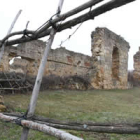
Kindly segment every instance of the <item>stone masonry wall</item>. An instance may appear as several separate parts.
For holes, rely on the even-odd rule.
[[[123,89],[127,88],[127,79],[128,71],[127,73],[128,63],[128,58],[129,44],[121,37],[117,35],[111,31],[106,28],[97,28],[96,31],[92,32],[91,39],[92,37],[92,46],[91,50],[92,52],[92,56],[96,59],[96,63],[94,65],[96,66],[97,70],[96,76],[92,78],[92,84],[95,88],[102,89],[109,89],[118,88]]]
[[[74,76],[74,75],[90,77],[90,76],[93,71],[93,61],[92,57],[78,53],[66,50],[65,48],[59,48],[55,49],[51,49],[48,60],[47,65],[45,71],[45,76],[50,75],[54,75],[62,77],[69,76]],[[38,41],[34,41],[22,44],[17,47],[7,47],[3,59],[3,64],[5,65],[2,65],[4,71],[11,72],[18,72],[23,73],[30,76],[36,76],[37,74],[41,58],[44,51],[45,46],[45,42],[44,42],[37,40]],[[21,58],[22,59],[16,58],[14,59],[14,63],[11,65],[9,65],[9,63],[10,59],[20,56]]]
[[[62,77],[73,76],[75,75],[85,77],[91,82],[92,87],[99,89],[108,89],[119,88],[123,89],[127,88],[127,72],[128,58],[129,44],[122,38],[106,28],[98,28],[92,33],[91,38],[91,47],[92,55],[91,57],[83,54],[77,53],[67,50],[64,48],[51,49],[49,56],[47,65],[45,71],[45,76],[54,75]],[[37,76],[38,69],[44,50],[46,43],[42,41],[36,40],[38,41],[34,41],[18,45],[17,47],[10,46],[5,49],[5,53],[2,61],[2,65],[0,67],[0,71],[13,72],[13,71],[23,73],[30,76]],[[9,65],[9,60],[14,59],[14,63],[11,65]],[[18,57],[19,55],[21,59],[13,57]]]
[[[133,77],[136,81],[140,81],[140,48],[139,46],[139,50],[134,56],[134,66]]]

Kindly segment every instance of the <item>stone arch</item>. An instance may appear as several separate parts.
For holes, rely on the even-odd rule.
[[[119,78],[119,61],[120,63],[119,56],[119,49],[116,47],[114,47],[112,53],[112,78],[116,80],[120,79]]]

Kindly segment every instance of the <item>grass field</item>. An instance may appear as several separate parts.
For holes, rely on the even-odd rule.
[[[101,122],[140,122],[140,88],[133,88],[135,89],[123,90],[103,90],[81,91],[70,91],[66,90],[50,91],[45,91],[40,93],[35,114],[46,117],[51,118],[62,120],[86,121]],[[8,108],[8,111],[21,112],[25,112],[29,102],[30,98],[30,94],[16,94],[12,95],[4,95],[5,104]],[[69,131],[71,133],[78,136],[82,137],[86,140],[140,140],[140,135],[124,135],[108,134],[88,133],[83,132]],[[2,122],[0,122],[0,140],[16,140],[20,139],[21,129],[17,126],[13,124]],[[39,132],[34,131],[30,131],[29,140],[43,140],[45,139],[50,140],[55,140],[55,138],[47,136]]]

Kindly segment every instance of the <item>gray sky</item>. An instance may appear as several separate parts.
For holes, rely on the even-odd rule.
[[[140,12],[140,0],[136,0],[136,2],[131,3],[125,6],[113,10],[102,15],[97,17],[93,20],[85,22],[71,39],[63,44],[62,46],[67,48],[69,50],[82,53],[84,54],[91,55],[91,40],[90,35],[93,30],[97,27],[106,27],[125,38],[130,44],[131,48],[129,52],[129,69],[133,69],[133,56],[138,50],[139,45],[140,47],[140,20],[139,16]],[[27,22],[29,19],[30,23],[27,29],[33,30],[37,29],[40,26],[52,16],[56,11],[56,10],[59,0],[4,0],[1,2],[0,15],[1,22],[0,31],[0,39],[2,39],[6,34],[9,28],[12,21],[19,9],[22,9],[23,11],[13,31],[24,30]],[[69,36],[74,31],[76,27],[69,30],[69,29],[57,34],[54,42],[52,48],[56,48],[60,46],[58,45]],[[62,13],[66,12],[77,6],[86,2],[88,0],[65,0]],[[109,1],[110,0],[105,0],[105,2]],[[46,37],[45,40],[47,39]]]

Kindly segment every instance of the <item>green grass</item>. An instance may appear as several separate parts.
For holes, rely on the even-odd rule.
[[[41,92],[38,99],[37,106],[35,114],[46,117],[51,118],[62,120],[86,121],[103,122],[140,122],[140,95],[139,88],[133,88],[135,89],[123,90],[103,90],[81,91],[70,91],[66,90],[50,91]],[[25,112],[29,103],[30,98],[30,94],[17,94],[13,95],[4,95],[5,103],[10,111],[19,112]],[[82,132],[70,131],[72,133],[78,136],[82,136],[87,140],[140,140],[140,135],[124,135],[106,134],[86,133]],[[0,129],[0,140],[8,140],[12,140],[19,139],[20,135],[21,129],[15,125],[2,122],[1,121],[0,125],[2,129]],[[52,137],[48,137],[44,134],[32,130],[29,136],[31,140],[42,140],[47,138],[47,140],[55,140]],[[6,130],[10,130],[8,132],[4,132],[6,126]],[[14,138],[17,136],[19,138]]]

